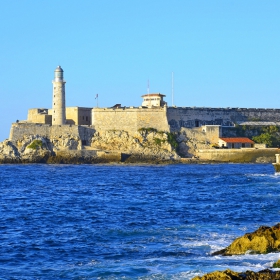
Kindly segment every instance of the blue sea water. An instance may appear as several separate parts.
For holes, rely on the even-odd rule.
[[[215,251],[228,246],[236,237],[255,230],[262,225],[272,226],[280,221],[280,176],[276,174],[271,164],[222,164],[200,165],[35,165],[0,165],[0,214],[0,279],[189,279],[211,271],[229,268],[236,271],[244,271],[248,269],[256,271],[270,267],[280,256],[279,252],[265,255],[249,255],[225,257],[210,255]]]

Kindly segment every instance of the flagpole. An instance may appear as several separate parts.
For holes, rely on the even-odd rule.
[[[98,107],[98,95],[97,93],[95,97],[97,104],[97,109]]]

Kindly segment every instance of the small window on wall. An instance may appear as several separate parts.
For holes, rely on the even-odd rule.
[[[245,143],[242,143],[242,147],[244,148],[245,147]]]
[[[86,121],[88,121],[88,117],[86,115]]]
[[[84,116],[82,117],[83,119],[84,121]]]
[[[232,143],[232,148],[234,148],[234,143]]]

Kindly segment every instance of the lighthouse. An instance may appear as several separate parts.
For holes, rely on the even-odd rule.
[[[63,72],[64,72],[61,66],[57,66],[57,67],[54,72],[54,80],[52,81],[53,85],[53,102],[52,106],[53,110],[52,115],[52,125],[62,125],[66,123],[65,102],[65,85],[66,81],[64,81],[63,76]]]

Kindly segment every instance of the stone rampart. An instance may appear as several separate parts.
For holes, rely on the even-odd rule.
[[[98,131],[113,130],[123,130],[128,132],[135,133],[138,129],[143,128],[151,127],[156,129],[160,131],[169,131],[169,126],[167,120],[166,111],[166,107],[152,108],[128,108],[125,107],[121,108],[92,108],[92,124],[94,128]]]
[[[204,160],[214,162],[222,162],[251,163],[255,162],[262,163],[266,163],[270,162],[271,163],[275,161],[275,156],[279,151],[279,149],[275,148],[258,149],[250,148],[245,148],[243,149],[200,149],[196,152],[196,156],[201,160]]]
[[[179,131],[182,127],[189,128],[195,127],[199,127],[203,125],[212,125],[233,126],[241,122],[248,121],[261,121],[280,122],[280,109],[269,109],[247,108],[222,108],[188,107],[167,107],[167,115],[168,123],[172,132]]]
[[[85,146],[89,144],[93,135],[95,131],[92,127],[88,126],[64,125],[51,125],[45,124],[23,123],[13,123],[11,127],[9,139],[10,140],[15,143],[20,140],[30,135],[35,136],[45,137],[49,139],[55,139],[67,136],[77,137],[81,139]]]

